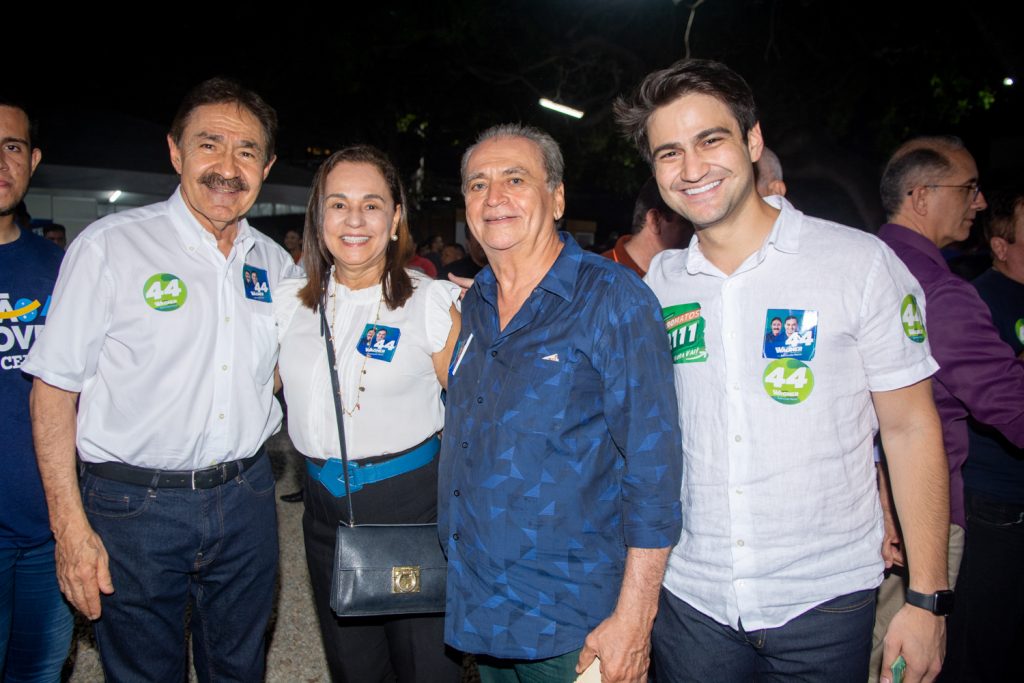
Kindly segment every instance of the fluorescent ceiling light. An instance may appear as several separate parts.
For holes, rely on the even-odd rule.
[[[116,190],[111,193],[108,199],[109,203],[113,204],[119,199],[122,194],[122,190]]]
[[[574,118],[579,119],[584,116],[584,112],[555,102],[546,98],[542,98],[538,101],[541,106]]]

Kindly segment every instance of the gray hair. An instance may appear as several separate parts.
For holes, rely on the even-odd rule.
[[[940,180],[953,170],[953,165],[946,153],[966,149],[962,140],[955,136],[921,136],[909,140],[901,145],[893,154],[887,163],[882,175],[880,186],[881,203],[889,219],[898,214],[908,193],[916,187]]]
[[[465,193],[466,177],[468,162],[471,155],[481,143],[491,139],[500,138],[522,138],[528,140],[536,145],[541,153],[546,177],[546,183],[549,190],[553,191],[563,182],[564,166],[564,160],[559,146],[552,136],[537,128],[519,123],[507,123],[493,126],[480,133],[473,145],[466,149],[461,159],[461,177],[463,193]]]

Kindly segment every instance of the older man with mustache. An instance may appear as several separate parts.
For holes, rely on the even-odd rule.
[[[274,161],[275,112],[259,96],[230,81],[215,78],[198,85],[183,101],[168,136],[171,161],[182,182],[169,201],[108,216],[89,227],[69,248],[55,290],[46,333],[35,346],[21,369],[35,377],[31,403],[36,450],[54,532],[59,585],[71,603],[95,623],[95,632],[107,680],[184,680],[186,662],[183,633],[186,606],[191,602],[193,659],[199,680],[261,681],[264,668],[264,633],[271,609],[277,562],[277,543],[274,479],[262,444],[281,424],[282,410],[272,395],[278,346],[271,304],[279,278],[295,267],[285,251],[244,221]]]

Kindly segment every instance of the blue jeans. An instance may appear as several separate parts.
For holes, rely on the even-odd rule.
[[[867,679],[874,616],[875,590],[861,591],[838,597],[815,607],[780,627],[753,631],[735,630],[702,614],[663,588],[652,635],[653,651],[658,683],[722,681],[740,683],[768,681],[815,683],[864,683]]]
[[[0,680],[9,683],[25,681],[44,682],[57,682],[69,650],[73,628],[72,612],[60,592],[56,578],[54,555],[54,542],[50,540],[40,545],[28,548],[0,548]]]
[[[81,482],[83,501],[90,524],[102,539],[110,559],[110,569],[115,592],[101,598],[102,614],[93,626],[106,679],[113,681],[185,681],[185,607],[192,602],[191,632],[194,664],[199,681],[262,681],[265,663],[265,632],[272,606],[278,558],[278,545],[274,482],[267,456],[232,480],[212,489],[153,488],[117,482],[84,473]]]

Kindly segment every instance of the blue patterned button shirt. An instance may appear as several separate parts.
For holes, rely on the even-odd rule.
[[[496,280],[490,267],[481,272],[464,300],[462,328],[450,374],[439,483],[439,533],[448,555],[446,641],[458,650],[512,659],[543,659],[581,648],[586,635],[612,612],[621,586],[627,547],[657,548],[673,546],[680,534],[681,445],[670,352],[658,302],[648,288],[624,267],[583,250],[563,232],[564,247],[546,275],[503,331],[499,329]]]

